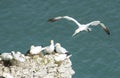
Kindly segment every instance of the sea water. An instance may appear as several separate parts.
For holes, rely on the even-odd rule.
[[[58,42],[72,54],[71,61],[72,59],[72,64],[73,68],[76,72],[73,78],[119,78],[120,76],[120,34],[119,36],[120,30],[120,25],[119,27],[120,19],[120,0],[68,0],[1,0],[0,3],[0,53],[5,52],[11,52],[12,50],[17,51],[24,53],[29,49],[31,45],[40,45],[47,46],[50,44],[50,40],[54,40],[56,44]],[[79,21],[81,24],[85,24],[95,20],[99,20],[103,23],[110,29],[111,35],[109,36],[104,32],[100,26],[91,26],[92,30],[92,32],[81,32],[74,37],[72,37],[72,33],[73,34],[75,29],[77,29],[77,25],[74,23],[70,21],[68,21],[64,19],[53,23],[49,23],[47,20],[54,17],[59,16],[65,16],[63,15],[67,15],[72,17]]]

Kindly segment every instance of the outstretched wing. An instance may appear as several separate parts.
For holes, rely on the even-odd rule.
[[[110,35],[110,31],[109,30],[104,24],[99,21],[94,21],[89,23],[88,22],[87,26],[98,26],[100,23],[100,25],[105,32],[109,35]]]
[[[47,21],[51,22],[54,22],[63,18],[62,16],[57,16],[59,17],[52,18]]]
[[[100,25],[107,34],[110,35],[110,31],[109,30],[103,23],[100,23]]]
[[[72,21],[77,24],[78,27],[82,26],[81,25],[78,21],[71,17],[67,16],[57,16],[59,17],[52,18],[47,21],[52,22],[54,22],[61,19],[66,19],[70,21]]]

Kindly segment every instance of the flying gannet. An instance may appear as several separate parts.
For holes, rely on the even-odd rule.
[[[78,21],[71,17],[67,16],[57,16],[59,17],[55,17],[48,20],[50,22],[54,22],[61,19],[66,19],[70,21],[72,21],[77,24],[78,28],[77,28],[72,36],[74,36],[78,33],[82,31],[86,31],[90,32],[92,29],[88,27],[91,26],[95,26],[100,25],[105,32],[109,35],[110,35],[110,31],[109,30],[104,24],[99,21],[93,21],[89,23],[85,24],[80,24]]]

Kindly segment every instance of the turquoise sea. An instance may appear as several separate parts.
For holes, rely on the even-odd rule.
[[[58,42],[62,44],[62,46],[66,48],[72,55],[71,59],[73,68],[76,72],[73,76],[73,78],[120,78],[120,0],[0,0],[0,53],[4,52],[19,51],[24,53],[29,49],[31,45],[43,45],[45,46],[49,45],[50,40],[52,39],[56,42]],[[99,20],[102,22],[110,29],[111,34],[109,37],[99,26],[97,27],[92,27],[93,32],[82,32],[77,35],[73,38],[72,35],[77,27],[75,23],[65,20],[61,20],[54,23],[51,23],[47,22],[48,19],[53,17],[60,16],[65,16],[63,15],[67,15],[72,17],[79,21],[80,23],[85,24],[95,20]]]

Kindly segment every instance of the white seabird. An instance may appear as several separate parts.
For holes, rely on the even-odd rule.
[[[67,54],[55,54],[55,58],[54,56],[55,61],[62,61],[71,57],[72,55],[67,56]]]
[[[67,50],[66,49],[62,47],[60,43],[56,43],[55,48],[56,52],[61,54],[65,54],[69,55]]]
[[[53,53],[55,48],[54,44],[54,40],[51,40],[50,42],[50,46],[45,47],[45,51],[44,49],[45,52],[50,54]]]
[[[13,56],[13,60],[14,59],[17,61],[21,62],[25,62],[26,60],[25,56],[19,52],[15,52],[13,51],[11,52]]]
[[[13,58],[12,54],[10,53],[2,53],[0,56],[2,62],[3,60],[2,64],[3,62],[4,66],[7,66],[8,67],[12,65],[11,61]]]
[[[44,48],[41,46],[36,46],[32,45],[30,49],[30,54],[35,55],[33,54],[38,54],[45,49],[46,48]]]
[[[12,57],[11,53],[2,53],[0,56],[1,60],[8,61],[13,59],[13,55]]]
[[[109,30],[104,24],[99,21],[93,21],[87,24],[80,24],[78,21],[71,17],[67,16],[57,16],[59,17],[52,18],[47,21],[52,22],[54,22],[61,19],[66,19],[72,21],[77,24],[78,28],[77,28],[72,36],[74,36],[78,33],[85,30],[86,31],[91,31],[91,27],[90,29],[89,26],[95,26],[100,25],[107,34],[110,35],[110,31]]]

